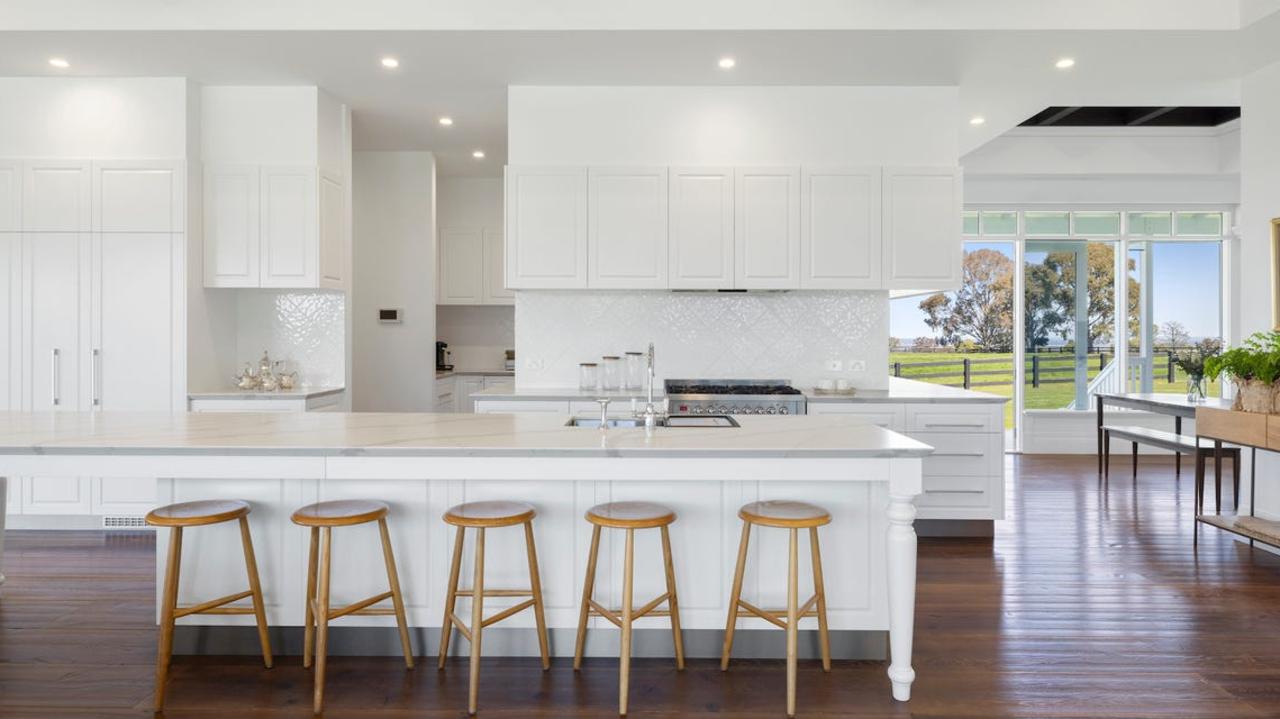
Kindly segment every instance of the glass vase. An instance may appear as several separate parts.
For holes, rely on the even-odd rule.
[[[1199,403],[1204,401],[1205,397],[1205,378],[1202,376],[1189,376],[1187,378],[1187,401],[1193,403]]]

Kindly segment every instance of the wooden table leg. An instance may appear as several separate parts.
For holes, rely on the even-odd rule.
[[[1180,477],[1181,467],[1181,453],[1175,450],[1175,477]],[[1175,418],[1175,434],[1181,437],[1182,431],[1182,422],[1183,418],[1180,415]]]
[[[1096,399],[1097,448],[1098,462],[1098,473],[1100,477],[1103,473],[1103,436],[1104,414],[1104,405],[1102,397],[1098,396]]]
[[[1215,512],[1221,515],[1222,466],[1222,442],[1215,439],[1214,444],[1215,497]]]

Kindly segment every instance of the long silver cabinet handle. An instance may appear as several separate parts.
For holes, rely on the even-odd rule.
[[[101,351],[97,348],[91,349],[90,374],[90,392],[91,402],[93,406],[97,407],[101,406],[101,397],[99,396],[98,387],[101,359]]]
[[[54,347],[51,352],[51,400],[53,406],[60,406],[60,350]]]

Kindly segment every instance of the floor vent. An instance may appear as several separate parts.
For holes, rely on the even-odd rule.
[[[107,515],[102,517],[102,527],[105,529],[145,529],[149,528],[143,516],[119,515]]]

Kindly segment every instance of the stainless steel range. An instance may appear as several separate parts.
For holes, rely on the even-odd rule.
[[[806,414],[806,399],[800,391],[791,386],[787,380],[747,380],[669,379],[663,382],[671,414],[748,414],[801,415]]]

